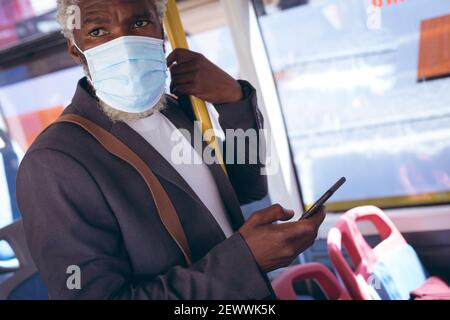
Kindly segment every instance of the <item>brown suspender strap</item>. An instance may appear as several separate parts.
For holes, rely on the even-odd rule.
[[[81,116],[71,114],[67,114],[62,116],[54,123],[61,123],[63,122],[75,124],[81,127],[94,137],[107,151],[134,167],[144,180],[154,200],[158,213],[163,224],[182,252],[188,266],[192,265],[191,253],[185,233],[175,209],[166,192],[152,171],[140,157],[117,138],[106,130],[94,123]]]

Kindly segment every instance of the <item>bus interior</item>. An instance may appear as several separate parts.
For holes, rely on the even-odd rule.
[[[347,182],[326,205],[329,212],[313,246],[299,256],[291,266],[270,273],[269,277],[279,298],[301,299],[409,300],[409,293],[431,277],[450,284],[450,6],[447,0],[371,1],[367,0],[177,0],[190,49],[201,53],[235,78],[248,80],[257,89],[259,104],[268,129],[268,168],[269,194],[265,199],[243,206],[244,216],[275,203],[294,210],[298,219],[339,177],[346,176]],[[85,74],[67,53],[67,46],[56,21],[56,0],[0,0],[0,299],[47,299],[47,292],[26,249],[15,193],[17,172],[22,158],[36,137],[59,116],[74,95],[74,86]],[[382,276],[375,277],[377,265],[373,260],[382,260],[397,288],[387,288]],[[171,42],[166,38],[166,52],[171,53]]]

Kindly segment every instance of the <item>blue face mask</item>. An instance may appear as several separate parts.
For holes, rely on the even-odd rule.
[[[83,52],[75,45],[86,58],[91,78],[91,82],[98,98],[111,107],[120,111],[131,113],[139,113],[148,111],[154,107],[160,100],[165,91],[167,75],[167,67],[162,39],[139,36],[123,36]]]

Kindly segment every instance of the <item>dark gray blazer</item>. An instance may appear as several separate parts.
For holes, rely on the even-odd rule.
[[[160,221],[153,201],[143,180],[132,167],[107,152],[87,133],[73,124],[56,124],[44,132],[32,145],[21,164],[17,180],[17,198],[22,215],[29,248],[52,299],[259,299],[271,297],[273,292],[265,274],[260,271],[246,243],[238,232],[227,240],[212,215],[188,185],[170,164],[137,133],[124,123],[110,121],[98,106],[96,100],[88,91],[86,79],[81,79],[71,105],[63,113],[81,115],[103,127],[121,140],[140,156],[155,173],[174,204],[188,239],[194,262],[193,267],[185,268],[182,254]],[[239,205],[263,198],[267,193],[267,179],[260,174],[262,163],[255,165],[228,165],[229,180],[223,173],[219,165],[210,166],[234,229],[238,230],[244,221]],[[255,90],[247,83],[240,82],[248,91],[247,97],[239,103],[216,106],[223,129],[262,129],[263,121],[257,106]],[[168,96],[168,108],[163,112],[176,127],[193,131],[193,122],[186,110],[186,105]],[[72,265],[81,267],[81,289],[69,290],[66,282],[69,275],[66,270]]]

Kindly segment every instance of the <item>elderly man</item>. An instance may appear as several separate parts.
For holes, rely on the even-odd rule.
[[[133,167],[111,154],[82,128],[70,123],[54,124],[35,141],[22,162],[17,182],[17,194],[30,250],[52,298],[61,299],[258,299],[273,298],[273,293],[265,273],[289,264],[297,255],[312,244],[324,217],[324,212],[307,221],[276,224],[272,222],[291,219],[294,213],[277,205],[255,213],[245,224],[239,205],[263,198],[267,192],[267,180],[261,173],[262,163],[250,164],[226,163],[228,178],[218,165],[204,162],[176,163],[171,157],[175,142],[171,137],[182,129],[194,131],[194,123],[186,95],[194,95],[215,105],[222,129],[262,130],[262,117],[257,108],[255,91],[248,82],[235,80],[201,55],[187,50],[174,50],[165,61],[162,22],[166,0],[58,0],[59,19],[68,42],[69,53],[85,68],[86,77],[80,80],[74,98],[63,113],[81,116],[100,126],[119,139],[138,155],[154,173],[171,200],[184,230],[192,255],[193,264],[188,266],[174,240],[163,226],[153,199],[144,181]],[[67,6],[78,4],[81,14],[81,27],[74,30],[67,29]],[[172,74],[171,91],[177,98],[164,94],[167,66]],[[70,270],[80,270],[80,285],[69,286]],[[194,147],[186,139],[181,141],[185,150]]]

